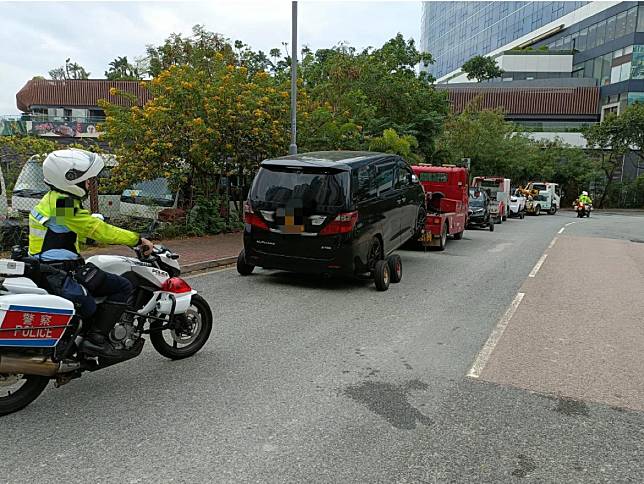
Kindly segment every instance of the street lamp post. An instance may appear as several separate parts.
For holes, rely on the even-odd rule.
[[[297,70],[298,66],[297,55],[297,1],[292,1],[292,40],[291,44],[292,48],[291,63],[291,143],[289,147],[289,155],[297,154],[297,132],[296,121],[297,117],[296,113],[297,107]]]

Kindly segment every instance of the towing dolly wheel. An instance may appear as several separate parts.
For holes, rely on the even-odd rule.
[[[489,227],[489,231],[492,232],[494,231],[495,225],[493,221],[490,221]]]
[[[463,237],[464,231],[460,231],[462,232],[455,233],[453,236],[454,240],[461,240]]]
[[[245,259],[245,251],[246,250],[242,249],[238,256],[236,266],[238,273],[243,276],[247,276],[251,274],[254,270],[255,266],[247,263]]]
[[[378,291],[386,291],[389,287],[391,280],[391,278],[388,261],[384,260],[378,260],[375,265],[374,272],[374,277],[375,285]]]
[[[389,266],[389,270],[392,283],[399,283],[402,278],[402,262],[400,256],[396,254],[391,255],[387,258],[387,262]]]

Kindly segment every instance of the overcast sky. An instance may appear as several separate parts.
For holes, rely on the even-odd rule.
[[[14,94],[34,75],[46,76],[49,70],[63,64],[68,57],[82,65],[96,78],[103,77],[108,63],[116,57],[126,55],[130,60],[143,54],[146,44],[159,44],[171,33],[189,33],[192,25],[199,23],[234,40],[242,40],[253,48],[267,51],[274,47],[281,47],[281,41],[290,42],[290,24],[291,2],[287,0],[183,2],[141,1],[137,2],[5,2],[0,0],[0,115],[18,113]],[[315,49],[329,47],[343,40],[357,47],[378,46],[399,32],[419,42],[421,1],[402,2],[360,1],[347,2],[299,1],[299,43]]]

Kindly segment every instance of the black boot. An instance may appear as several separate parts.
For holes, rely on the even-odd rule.
[[[85,338],[81,344],[79,349],[88,356],[95,356],[113,359],[117,359],[121,357],[121,351],[114,348],[109,339],[109,333],[120,319],[127,306],[123,303],[104,302],[98,306],[89,329]]]

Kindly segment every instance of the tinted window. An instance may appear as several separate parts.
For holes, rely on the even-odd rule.
[[[576,48],[580,51],[584,51],[586,48],[586,42],[588,31],[588,29],[582,29],[579,33],[579,35],[577,41]]]
[[[607,42],[612,41],[615,37],[615,24],[616,20],[615,16],[614,16],[607,19],[606,24],[606,28],[605,41]]]
[[[590,49],[594,48],[597,44],[596,45],[597,40],[596,33],[596,25],[593,25],[588,28],[588,34],[587,38],[586,49]]]
[[[313,210],[322,211],[328,208],[345,207],[349,191],[349,172],[325,169],[307,169],[283,167],[263,167],[259,171],[252,188],[250,197],[252,201],[259,202],[259,206],[274,208],[278,206],[284,206],[288,204],[299,206],[306,210]]]
[[[431,172],[431,173],[423,172],[419,174],[419,180],[422,182],[431,182],[446,183],[448,180],[448,174],[446,173]]]
[[[484,193],[485,192],[475,191],[471,191],[469,195],[469,206],[474,207],[484,207],[485,205],[486,197]]]
[[[397,179],[396,188],[405,188],[411,184],[411,178],[412,172],[407,166],[403,164],[399,164],[398,167]]]
[[[619,14],[618,14],[616,19],[615,38],[618,38],[626,34],[626,22],[627,12],[623,12]]]
[[[354,200],[362,200],[377,196],[376,177],[376,169],[374,165],[367,165],[358,169],[353,172],[353,179],[352,183],[353,187]]]
[[[636,28],[637,18],[637,7],[634,7],[627,12],[626,29],[626,34],[630,33],[635,32]]]
[[[376,183],[376,187],[379,195],[388,191],[393,189],[393,183],[395,171],[395,163],[385,165],[381,165],[377,167]]]

